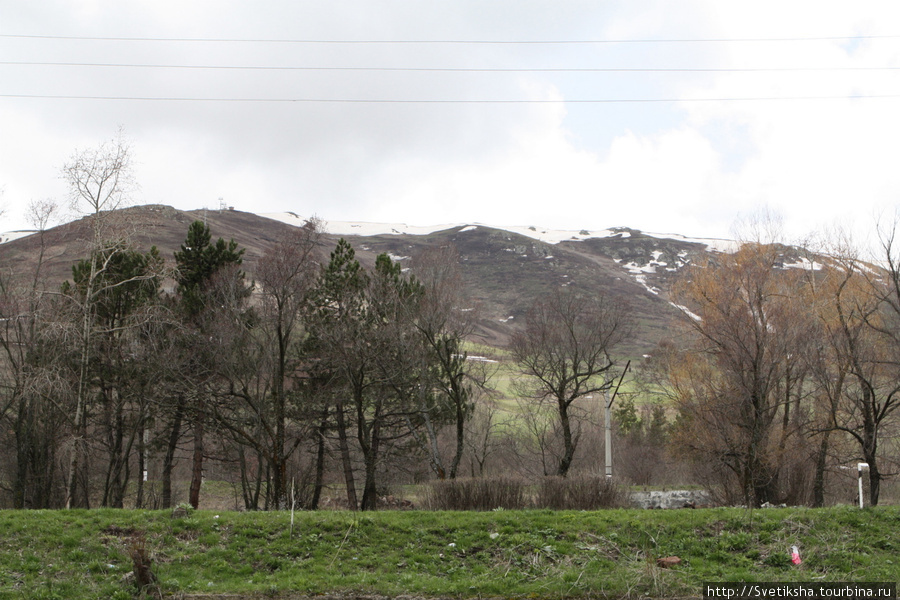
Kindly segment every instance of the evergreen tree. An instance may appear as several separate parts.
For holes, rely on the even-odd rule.
[[[240,300],[245,300],[250,294],[251,286],[245,285],[243,272],[236,268],[241,264],[244,252],[233,239],[226,243],[221,237],[212,245],[209,227],[201,221],[195,221],[189,227],[186,239],[179,252],[175,252],[177,267],[176,279],[178,286],[177,290],[185,317],[198,330],[203,330],[203,316],[212,294],[216,293],[213,283],[216,275],[232,267],[230,285],[219,286],[232,289]],[[195,509],[198,505],[204,457],[204,429],[206,418],[206,391],[198,391],[191,415],[194,443],[192,463],[192,477],[188,501]],[[181,395],[175,414],[184,410],[184,397]],[[193,355],[215,356],[215,348],[209,355],[198,351]]]
[[[228,242],[220,238],[212,245],[210,231],[207,225],[201,221],[195,221],[190,225],[185,242],[181,247],[181,251],[174,254],[178,269],[176,277],[178,292],[184,309],[189,318],[196,318],[206,306],[205,288],[214,274],[225,265],[241,265],[245,248],[238,249],[238,244],[233,239]]]
[[[336,320],[340,321],[350,318],[357,318],[361,315],[364,304],[363,293],[368,283],[368,276],[356,258],[354,249],[345,239],[341,238],[335,249],[330,255],[330,260],[322,275],[313,297],[317,318],[321,321]]]
[[[349,446],[349,422],[352,412],[345,401],[345,394],[352,398],[364,394],[368,383],[369,365],[357,351],[364,330],[365,308],[365,292],[370,278],[355,257],[355,252],[350,244],[341,237],[312,295],[313,313],[309,342],[311,351],[321,356],[314,373],[316,381],[330,381],[328,395],[333,401],[322,405],[323,423],[319,430],[323,435],[328,416],[333,409],[348,505],[353,510],[359,508]],[[322,465],[324,446],[320,446],[318,463]],[[321,481],[321,473],[317,473],[317,480]]]
[[[159,274],[163,271],[163,259],[154,245],[146,255],[134,250],[123,250],[115,249],[102,252],[95,259],[105,267],[97,278],[103,285],[97,296],[96,317],[105,328],[114,328],[122,318],[130,314],[140,306],[157,297],[159,292],[160,280]],[[63,293],[84,296],[91,273],[91,259],[84,259],[72,266],[73,281],[63,283]]]

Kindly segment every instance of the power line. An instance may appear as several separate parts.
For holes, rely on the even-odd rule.
[[[274,71],[361,71],[388,72],[483,72],[487,73],[518,72],[580,73],[587,72],[610,73],[733,73],[808,72],[880,71],[899,71],[900,67],[793,67],[729,68],[639,68],[617,67],[556,67],[488,68],[466,67],[386,67],[322,66],[279,66],[257,65],[191,65],[155,64],[55,62],[14,61],[0,61],[0,65],[13,66],[93,67],[106,68],[173,69],[204,70],[251,70]]]
[[[245,98],[110,96],[19,94],[0,94],[0,98],[25,99],[74,100],[128,101],[173,102],[255,103],[353,104],[494,104],[498,105],[521,104],[622,104],[704,102],[813,101],[881,99],[893,99],[900,98],[900,94],[871,94],[820,96],[748,97],[694,98],[642,98],[620,99],[431,99],[363,99],[341,98]]]
[[[371,39],[365,40],[301,39],[205,38],[133,37],[108,37],[44,35],[0,34],[0,38],[84,41],[215,43],[265,43],[288,44],[343,44],[352,45],[399,44],[510,45],[569,45],[679,43],[722,43],[807,42],[893,39],[900,38],[900,35],[814,36],[806,37],[732,38],[607,39],[565,40],[470,40],[454,39],[432,40],[383,40]]]

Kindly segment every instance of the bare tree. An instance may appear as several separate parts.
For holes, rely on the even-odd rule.
[[[582,398],[608,390],[614,382],[615,361],[611,355],[615,348],[628,334],[630,325],[625,306],[611,297],[601,296],[592,300],[568,288],[564,288],[549,296],[536,301],[529,312],[524,330],[514,333],[510,343],[510,351],[533,390],[533,396],[537,401],[554,403],[561,433],[563,450],[556,472],[558,476],[566,476],[574,458],[578,440],[578,421],[573,422],[572,404]]]
[[[115,230],[115,220],[99,218],[104,214],[126,206],[137,186],[134,176],[131,147],[121,128],[116,137],[102,143],[98,147],[77,151],[62,168],[62,177],[69,187],[69,197],[73,211],[79,214],[86,214],[91,217],[92,241],[95,250],[97,244],[108,245],[119,241],[120,231]]]
[[[465,447],[466,422],[470,417],[474,408],[473,396],[477,390],[484,389],[492,373],[489,362],[470,359],[464,346],[475,327],[475,307],[469,306],[459,269],[459,256],[455,248],[448,246],[426,250],[416,257],[413,270],[422,286],[421,300],[412,307],[415,311],[412,320],[419,334],[415,339],[422,348],[411,348],[409,354],[418,358],[418,366],[423,376],[418,391],[418,420],[425,434],[421,436],[410,420],[410,427],[420,444],[426,451],[432,469],[440,479],[456,477]],[[448,465],[443,457],[438,442],[440,423],[449,421],[453,425],[455,446]]]
[[[696,343],[687,352],[670,355],[666,366],[670,390],[679,406],[684,446],[693,448],[695,454],[726,468],[733,473],[745,502],[756,506],[777,500],[778,476],[787,436],[792,434],[790,406],[802,393],[804,372],[801,365],[802,345],[809,332],[808,311],[803,310],[796,298],[804,283],[803,274],[796,269],[781,269],[783,247],[773,244],[746,243],[737,252],[716,257],[716,262],[694,267],[676,288],[676,303],[687,308],[683,321]],[[774,436],[780,424],[781,438]]]
[[[514,385],[520,390],[516,399],[517,409],[514,418],[516,424],[515,432],[505,440],[513,447],[512,457],[518,465],[518,470],[524,471],[534,477],[546,477],[556,472],[564,454],[560,444],[561,430],[557,408],[549,402],[535,402],[532,391],[519,385]],[[580,431],[576,436],[576,444],[580,436]],[[535,460],[540,469],[534,467]]]
[[[63,168],[62,175],[69,187],[72,206],[76,211],[87,213],[91,232],[87,252],[89,264],[85,274],[83,293],[72,297],[77,300],[80,316],[80,332],[76,403],[73,419],[73,445],[69,462],[66,507],[71,507],[76,500],[77,484],[81,458],[85,452],[87,406],[89,391],[89,370],[95,323],[95,304],[103,291],[100,279],[118,252],[125,248],[120,231],[116,230],[110,212],[124,205],[135,186],[132,168],[130,147],[120,130],[119,137],[103,143],[97,148],[77,151]],[[88,502],[87,490],[83,490],[81,504],[86,506]]]
[[[845,328],[849,323],[842,316],[850,298],[861,299],[859,295],[865,288],[865,279],[856,268],[856,252],[853,244],[844,231],[837,229],[828,233],[824,243],[811,240],[804,245],[808,248],[816,248],[818,252],[810,252],[808,258],[810,266],[817,266],[805,270],[807,282],[797,300],[809,307],[815,316],[813,328],[809,334],[814,343],[808,345],[804,354],[810,375],[811,420],[808,427],[809,436],[817,439],[812,495],[812,506],[820,507],[825,505],[828,464],[842,412],[846,387],[852,385],[852,360],[846,351],[845,337],[855,325]],[[826,268],[821,268],[819,261],[826,261]]]
[[[286,507],[288,487],[287,464],[304,438],[297,434],[292,441],[288,439],[289,417],[298,417],[299,413],[289,398],[306,365],[302,343],[306,325],[307,298],[318,274],[319,224],[312,220],[280,240],[261,259],[257,272],[260,295],[256,308],[257,319],[248,319],[233,302],[218,303],[238,310],[228,320],[231,327],[238,330],[227,344],[223,344],[221,355],[234,358],[219,361],[220,371],[228,383],[228,396],[238,404],[228,404],[226,410],[216,410],[217,421],[231,432],[239,444],[251,447],[266,460],[272,486],[267,486],[267,506],[277,509]],[[289,419],[301,428],[301,419]],[[222,317],[225,311],[219,308],[216,312]]]
[[[285,433],[287,408],[286,389],[289,379],[296,379],[301,365],[299,361],[300,343],[304,328],[308,296],[314,285],[319,265],[316,254],[319,249],[321,225],[316,219],[307,222],[273,247],[260,261],[258,276],[262,294],[263,327],[268,330],[269,344],[275,352],[272,368],[272,383],[273,425],[266,429],[273,438],[270,452],[273,480],[275,507],[280,508],[287,499],[287,462],[300,440],[287,448]]]
[[[900,219],[896,219],[889,228],[879,227],[882,272],[867,265],[850,251],[834,261],[838,284],[831,287],[830,302],[833,318],[830,323],[837,337],[833,345],[837,361],[847,365],[849,380],[841,387],[842,399],[834,427],[848,434],[857,442],[862,458],[869,466],[869,494],[872,505],[878,504],[882,478],[880,445],[900,404],[900,275],[900,255],[897,248],[897,234]]]
[[[471,417],[466,421],[466,432],[465,441],[471,466],[470,471],[470,477],[481,477],[485,475],[488,459],[497,453],[502,443],[500,439],[501,424],[497,416],[498,411],[495,403],[487,395],[482,393],[473,405]]]
[[[53,490],[55,486],[56,454],[59,449],[59,430],[64,423],[66,388],[59,359],[67,352],[56,343],[57,339],[48,333],[48,324],[56,307],[52,299],[43,294],[42,270],[45,247],[44,231],[56,212],[56,205],[49,200],[29,204],[28,219],[38,231],[40,246],[34,271],[28,275],[0,269],[0,424],[8,417],[15,444],[15,473],[1,478],[12,483],[13,507],[49,508],[54,505]]]
[[[140,334],[141,324],[156,317],[154,307],[159,299],[160,275],[163,271],[163,261],[155,247],[145,254],[134,250],[109,250],[110,257],[100,257],[105,267],[94,281],[96,293],[92,307],[94,324],[92,336],[91,361],[89,370],[92,402],[95,406],[93,437],[95,445],[103,449],[107,459],[101,505],[122,508],[131,473],[131,457],[140,440],[147,418],[144,388],[149,376],[144,367],[146,362],[139,357],[146,340]],[[78,306],[83,306],[85,301],[83,297],[91,271],[91,259],[84,259],[74,265],[72,283],[66,282],[63,287],[64,297],[73,299]]]

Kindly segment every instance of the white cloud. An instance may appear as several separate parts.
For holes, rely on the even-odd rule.
[[[273,39],[744,39],[791,38],[795,41],[757,41],[564,45],[360,45],[97,42],[0,39],[8,60],[245,65],[343,66],[713,68],[726,71],[698,73],[417,73],[120,69],[2,66],[0,72],[7,93],[224,97],[454,99],[526,98],[559,100],[551,104],[367,104],[60,101],[0,98],[0,183],[8,209],[3,229],[12,229],[25,201],[64,194],[56,174],[73,149],[99,143],[123,124],[133,140],[142,190],[137,199],[191,208],[214,205],[220,196],[239,209],[269,212],[288,210],[339,220],[403,221],[415,224],[470,221],[593,230],[620,225],[700,236],[726,236],[735,218],[765,204],[783,215],[789,235],[800,236],[815,226],[854,218],[869,226],[874,209],[897,203],[900,120],[891,99],[801,100],[805,97],[900,94],[896,72],[870,68],[900,66],[897,38],[808,41],[809,37],[894,35],[900,7],[892,2],[724,2],[720,0],[529,3],[464,1],[441,5],[399,0],[387,4],[279,2],[252,5],[230,1],[107,3],[89,1],[40,5],[0,0],[6,34]],[[567,105],[574,99],[700,99],[788,97],[795,100]],[[805,67],[820,71],[733,71]]]

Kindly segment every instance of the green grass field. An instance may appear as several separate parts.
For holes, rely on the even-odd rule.
[[[297,513],[292,535],[289,512],[251,513],[196,511],[175,519],[169,511],[0,511],[0,598],[32,599],[137,598],[130,548],[143,537],[163,596],[181,599],[208,593],[230,598],[283,598],[325,594],[481,598],[632,598],[697,597],[703,583],[746,581],[896,582],[900,577],[900,511],[895,507],[858,510],[847,506],[824,509],[795,508],[755,510],[728,508],[662,511],[616,510],[585,512],[522,511],[466,512],[389,511],[370,513],[327,511]],[[655,559],[675,555],[683,562],[671,569],[658,567]],[[798,545],[804,562],[796,567],[789,562],[789,546]]]

